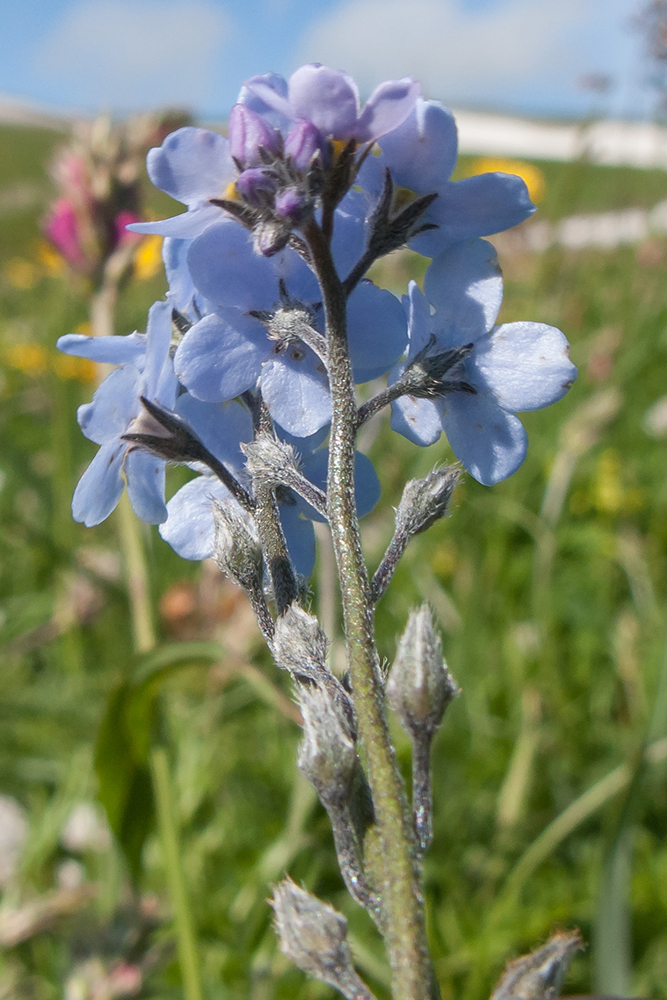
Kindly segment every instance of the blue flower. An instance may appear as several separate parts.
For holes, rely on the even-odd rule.
[[[212,499],[232,504],[237,503],[221,481],[207,471],[186,484],[167,503],[168,518],[160,527],[160,534],[182,558],[200,560],[212,556],[215,532]],[[252,420],[245,406],[237,401],[218,404],[203,403],[187,393],[179,397],[175,408],[212,454],[226,465],[239,481],[250,487],[240,444],[253,440]],[[315,558],[315,538],[312,520],[323,520],[322,516],[302,499],[289,490],[281,490],[279,494],[279,512],[290,556],[297,572],[306,578],[312,574]],[[302,471],[308,479],[323,490],[326,485],[328,452],[321,447],[327,431],[321,431],[308,438],[297,440],[282,432],[283,437],[296,447],[303,461]],[[379,482],[370,461],[358,452],[356,459],[356,493],[360,516],[370,511],[378,500],[380,491]]]
[[[349,74],[315,63],[301,66],[287,81],[275,74],[256,76],[246,81],[239,99],[262,116],[285,129],[287,123],[311,122],[324,137],[339,141],[353,139],[360,143],[372,142],[400,125],[413,108],[420,90],[419,84],[410,77],[382,83],[374,91],[361,112],[357,85]]]
[[[157,302],[151,307],[146,335],[134,333],[124,337],[90,337],[72,334],[59,338],[56,346],[65,353],[85,357],[103,363],[120,364],[98,388],[91,403],[78,407],[77,419],[85,436],[99,445],[100,449],[77,485],[72,502],[73,518],[91,527],[104,521],[117,505],[126,482],[130,501],[138,516],[149,523],[160,523],[166,519],[167,511],[164,501],[164,461],[133,447],[121,438],[129,431],[136,429],[136,421],[143,412],[141,395],[171,409],[175,403],[177,384],[169,354],[171,335],[171,303]]]
[[[561,331],[542,323],[518,322],[494,326],[502,300],[502,279],[493,246],[479,238],[455,246],[436,257],[426,272],[423,295],[412,281],[408,293],[410,347],[407,360],[398,364],[389,377],[393,384],[416,357],[433,357],[455,348],[473,345],[470,353],[446,374],[454,387],[447,390],[446,381],[438,399],[404,396],[392,404],[392,428],[419,445],[431,445],[444,430],[455,455],[472,475],[484,485],[492,485],[514,473],[524,460],[527,448],[526,432],[514,413],[542,408],[562,398],[578,373],[568,356],[568,344]],[[461,382],[475,391],[462,391]]]
[[[198,321],[185,335],[174,357],[175,369],[180,380],[196,398],[210,402],[229,400],[256,386],[259,378],[263,397],[275,421],[296,437],[308,437],[331,420],[331,403],[325,366],[318,356],[300,340],[288,342],[271,339],[264,324],[251,313],[281,309],[281,283],[289,298],[289,308],[302,308],[305,321],[321,330],[320,290],[313,272],[295,252],[288,249],[268,259],[254,253],[251,236],[234,220],[224,219],[209,227],[187,250],[187,264],[194,287],[216,310]],[[407,340],[406,317],[397,299],[389,292],[363,281],[349,297],[348,330],[350,352],[356,382],[364,382],[385,373],[403,352]],[[346,273],[364,249],[364,224],[358,217],[338,211],[333,246],[335,260],[342,273]]]
[[[438,227],[412,238],[408,245],[421,254],[433,256],[460,241],[499,232],[516,225],[536,211],[530,200],[524,181],[516,175],[501,173],[487,173],[453,182],[449,180],[457,159],[457,132],[454,118],[450,111],[436,101],[428,101],[418,98],[415,106],[402,123],[379,140],[382,156],[367,158],[356,181],[377,198],[381,192],[386,168],[390,169],[394,183],[405,190],[407,198],[434,193],[438,195],[421,220]]]

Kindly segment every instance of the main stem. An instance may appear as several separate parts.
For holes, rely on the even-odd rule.
[[[333,263],[329,243],[314,220],[305,230],[324,300],[332,413],[327,491],[328,513],[341,588],[348,661],[360,740],[363,748],[379,834],[384,876],[381,888],[383,931],[392,970],[393,1000],[428,1000],[438,995],[432,977],[426,941],[424,910],[414,852],[414,836],[403,784],[396,763],[385,714],[385,698],[374,634],[374,618],[368,576],[361,545],[354,493],[354,465],[357,412],[347,341],[345,290]]]

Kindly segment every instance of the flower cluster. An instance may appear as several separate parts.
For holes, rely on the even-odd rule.
[[[247,80],[231,113],[228,137],[198,127],[180,127],[147,155],[152,183],[188,207],[185,212],[163,221],[130,225],[135,232],[161,234],[169,290],[166,301],[152,306],[147,333],[118,337],[65,336],[58,342],[62,351],[119,366],[78,413],[82,431],[101,448],[77,487],[73,504],[75,518],[89,525],[100,523],[117,504],[125,480],[132,505],[186,559],[211,556],[215,540],[213,501],[238,504],[253,516],[258,491],[246,452],[259,433],[291,446],[295,459],[290,474],[278,471],[270,489],[292,561],[300,574],[311,573],[315,551],[312,521],[326,517],[327,436],[332,414],[325,299],[311,240],[313,226],[324,239],[347,300],[347,346],[353,381],[359,385],[388,375],[388,387],[358,409],[357,427],[382,405],[392,404],[392,428],[421,446],[433,443],[444,429],[454,454],[474,477],[488,486],[512,474],[526,457],[526,434],[515,412],[543,407],[562,397],[576,375],[563,334],[551,327],[530,322],[495,325],[502,298],[502,281],[493,247],[480,238],[518,224],[534,211],[522,179],[496,172],[451,182],[458,147],[453,115],[438,102],[423,100],[412,78],[382,83],[361,108],[357,87],[348,74],[315,64],[300,67],[287,81],[272,73]],[[366,277],[374,261],[405,244],[432,258],[422,291],[412,282],[402,301]],[[369,460],[356,456],[357,508],[361,515],[376,503],[380,487]],[[164,503],[164,469],[166,461],[187,463],[199,474]]]

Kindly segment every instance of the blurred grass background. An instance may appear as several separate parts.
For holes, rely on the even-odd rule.
[[[387,996],[387,969],[371,922],[348,899],[339,878],[326,815],[294,772],[298,730],[287,684],[264,652],[242,597],[210,567],[182,562],[152,529],[144,531],[160,644],[147,658],[133,655],[126,587],[114,519],[92,530],[72,523],[69,506],[74,485],[95,449],[78,431],[74,411],[93,394],[95,374],[90,364],[59,356],[52,345],[60,334],[86,328],[87,303],[40,241],[38,223],[52,195],[45,164],[64,136],[44,129],[0,128],[0,604],[0,881],[0,998],[175,998],[184,996],[174,928],[174,877],[165,848],[165,809],[155,830],[149,765],[151,745],[166,751],[166,793],[173,815],[206,1000],[330,997],[330,989],[304,979],[277,951],[266,897],[285,871],[346,913],[360,970],[380,997]],[[496,239],[507,284],[501,320],[530,319],[562,327],[581,375],[564,402],[524,418],[531,442],[527,462],[513,478],[491,490],[465,478],[451,517],[414,542],[377,614],[380,649],[390,659],[410,606],[428,599],[439,617],[448,663],[464,694],[450,709],[434,750],[435,840],[426,864],[429,930],[444,999],[483,1000],[509,958],[543,941],[554,927],[580,927],[590,946],[573,964],[566,992],[603,991],[657,998],[667,996],[667,591],[667,405],[655,408],[667,392],[667,239],[606,250],[528,252],[511,233]],[[653,205],[667,197],[667,173],[595,165],[538,163],[544,180],[541,218]],[[363,525],[369,561],[375,565],[392,533],[392,511],[405,481],[449,457],[445,440],[423,451],[391,433],[383,420],[364,434],[384,486],[381,504]],[[166,288],[149,258],[119,299],[117,333],[144,328],[147,308]],[[388,260],[379,278],[399,293],[424,267],[407,252]],[[95,759],[110,812],[122,826],[126,854],[108,834],[99,805]],[[408,740],[396,726],[399,761],[409,771]],[[150,195],[156,216],[167,213],[167,198]]]

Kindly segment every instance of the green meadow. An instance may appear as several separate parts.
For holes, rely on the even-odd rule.
[[[334,997],[327,987],[307,980],[278,952],[266,897],[285,872],[346,914],[358,967],[378,997],[387,997],[388,974],[376,930],[342,888],[326,815],[295,769],[299,731],[287,679],[275,669],[256,632],[243,597],[210,566],[183,562],[151,528],[141,531],[157,645],[149,654],[134,653],[132,610],[116,515],[92,530],[72,522],[71,491],[96,450],[76,426],[76,407],[91,398],[96,373],[84,364],[66,364],[53,347],[57,336],[83,327],[88,317],[85,289],[70,280],[41,246],[38,224],[52,194],[46,165],[62,134],[5,125],[0,139],[0,793],[19,801],[28,823],[25,846],[0,898],[0,999],[71,1000],[131,995],[158,1000],[259,1000]],[[464,476],[450,516],[414,541],[377,613],[380,650],[389,661],[410,607],[430,601],[442,629],[446,659],[463,692],[450,708],[434,747],[435,837],[425,868],[430,938],[444,1000],[484,1000],[507,960],[544,941],[553,929],[579,927],[588,947],[573,963],[564,992],[659,998],[667,995],[667,408],[654,409],[667,392],[667,237],[607,250],[529,252],[511,235],[495,239],[507,283],[501,321],[529,319],[557,325],[567,334],[580,377],[562,403],[524,417],[530,440],[528,459],[515,476],[491,490]],[[652,206],[667,198],[667,173],[595,166],[584,162],[540,165],[546,183],[539,215],[553,221],[573,214]],[[452,457],[445,440],[420,451],[379,421],[361,436],[383,482],[382,500],[363,526],[368,563],[375,567],[392,534],[393,510],[405,481]],[[166,290],[161,273],[132,278],[119,297],[117,333],[143,329],[148,306]],[[77,804],[103,802],[115,836],[79,843],[62,832]],[[399,294],[424,268],[407,252],[389,260],[375,276]],[[338,617],[330,593],[330,554],[322,543],[311,598],[330,622]],[[85,993],[84,977],[139,969],[134,993]],[[409,776],[409,739],[395,726],[398,758]],[[168,198],[149,195],[156,216],[169,211]],[[168,473],[169,493],[188,477],[182,468]]]

